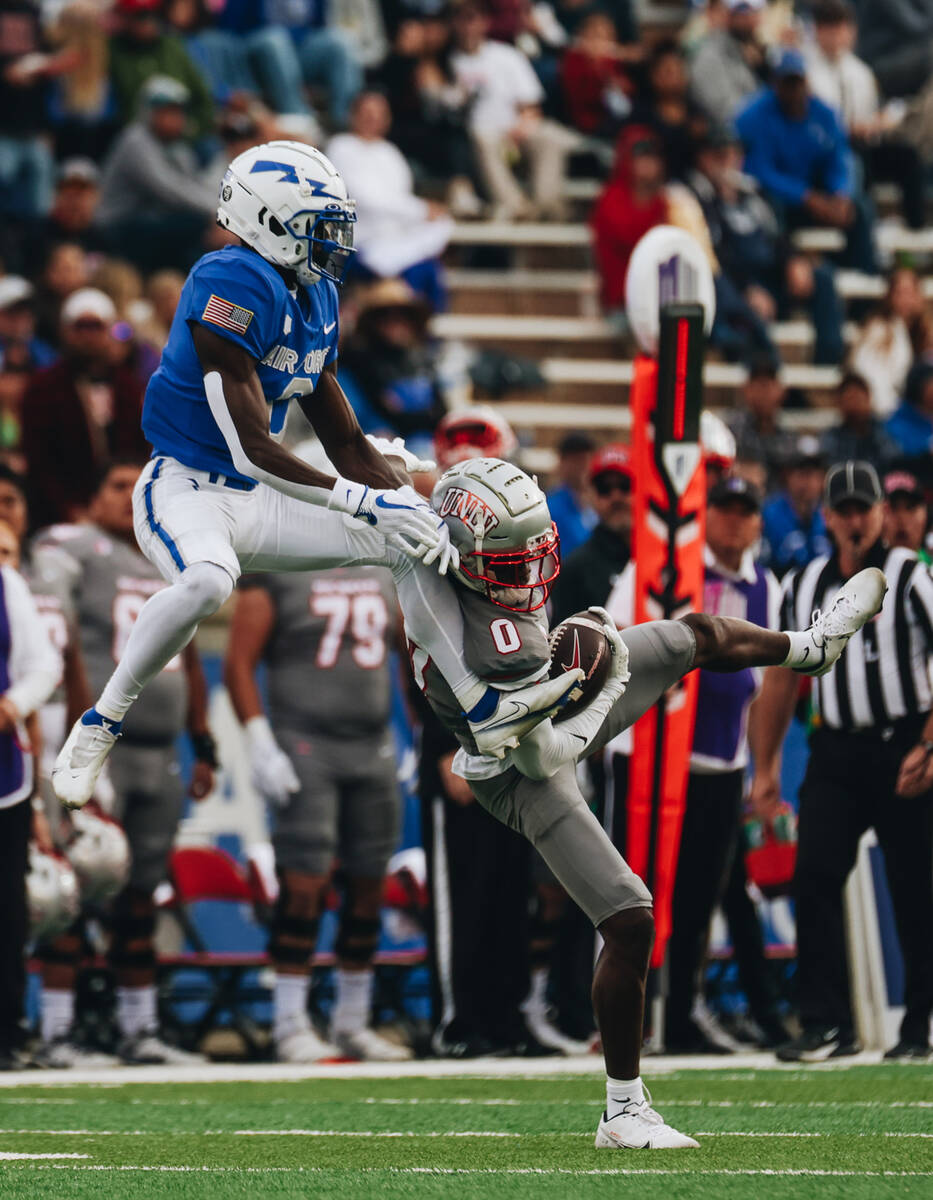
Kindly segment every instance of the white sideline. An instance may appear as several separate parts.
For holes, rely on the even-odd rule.
[[[0,1090],[24,1086],[63,1087],[84,1083],[116,1087],[133,1083],[282,1082],[315,1079],[457,1078],[462,1077],[504,1078],[558,1078],[568,1075],[593,1075],[594,1081],[604,1073],[603,1062],[596,1054],[562,1059],[513,1059],[479,1058],[468,1061],[430,1060],[395,1063],[355,1063],[300,1065],[273,1063],[209,1063],[180,1066],[176,1065],[100,1068],[54,1072],[21,1071],[0,1073]],[[784,1070],[843,1070],[855,1065],[879,1064],[881,1051],[874,1051],[825,1064],[778,1063],[772,1054],[761,1052],[731,1055],[725,1062],[721,1056],[673,1056],[645,1057],[642,1071],[648,1079],[674,1072],[697,1070],[770,1069]]]

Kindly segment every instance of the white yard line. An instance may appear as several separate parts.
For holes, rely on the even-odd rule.
[[[933,1178],[933,1171],[784,1169],[733,1169],[605,1168],[450,1168],[426,1166],[422,1167],[370,1167],[353,1169],[353,1173],[386,1174],[394,1176],[415,1175],[460,1176],[561,1176],[578,1177],[601,1176],[634,1176],[781,1177],[900,1178]],[[93,1164],[49,1163],[34,1166],[33,1170],[48,1170],[220,1174],[270,1174],[293,1173],[301,1175],[315,1175],[334,1172],[338,1168],[265,1166],[261,1167],[137,1165],[127,1164],[115,1165]],[[22,1162],[23,1168],[33,1165]]]
[[[92,1156],[79,1153],[36,1153],[14,1152],[0,1152],[0,1161],[6,1161],[64,1159],[74,1160],[81,1159],[88,1159]]]
[[[604,1070],[602,1059],[593,1054],[556,1060],[548,1058],[542,1060],[481,1058],[469,1061],[426,1060],[397,1063],[352,1063],[301,1065],[273,1063],[209,1063],[181,1066],[153,1066],[76,1069],[61,1073],[68,1078],[37,1079],[35,1071],[0,1072],[0,1090],[25,1085],[51,1087],[87,1083],[117,1087],[129,1083],[291,1082],[308,1079],[463,1078],[561,1079],[568,1075],[601,1077]],[[878,1051],[802,1069],[801,1064],[781,1064],[771,1054],[760,1052],[733,1055],[727,1064],[730,1071],[746,1069],[777,1071],[808,1078],[813,1070],[821,1072],[847,1070],[854,1066],[880,1064],[882,1052]],[[724,1067],[720,1056],[648,1056],[644,1061],[644,1075],[649,1078]]]

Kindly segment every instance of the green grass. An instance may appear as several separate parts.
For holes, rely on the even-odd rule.
[[[933,1198],[933,1068],[892,1066],[772,1071],[685,1071],[651,1078],[649,1062],[647,1072],[656,1105],[670,1122],[700,1138],[699,1152],[595,1152],[592,1142],[601,1106],[602,1083],[598,1077],[327,1080],[176,1085],[114,1084],[41,1086],[0,1089],[0,1153],[82,1155],[72,1159],[0,1161],[1,1200],[102,1197],[249,1197],[253,1200],[305,1197],[340,1200],[467,1200],[505,1196],[544,1200],[637,1196],[639,1200],[739,1200],[760,1195],[772,1200],[809,1197],[873,1200],[891,1197]]]

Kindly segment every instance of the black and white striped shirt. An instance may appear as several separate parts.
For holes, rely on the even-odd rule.
[[[893,721],[928,712],[933,705],[930,670],[933,653],[933,579],[928,568],[912,552],[899,548],[885,550],[879,542],[863,565],[883,568],[889,586],[881,612],[851,639],[844,654],[826,675],[814,680],[813,701],[821,724],[828,728],[847,731],[890,726]],[[801,631],[809,626],[813,609],[828,609],[843,582],[836,556],[822,556],[784,579],[781,628]]]

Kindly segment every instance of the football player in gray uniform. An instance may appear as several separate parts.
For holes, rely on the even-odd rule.
[[[274,1040],[278,1060],[304,1063],[339,1056],[381,1061],[406,1059],[411,1051],[378,1035],[370,1027],[374,954],[379,940],[381,902],[386,865],[399,840],[401,810],[394,743],[390,726],[391,689],[388,649],[396,623],[397,603],[390,573],[382,568],[359,567],[320,572],[251,576],[240,587],[230,632],[225,678],[235,711],[245,727],[254,786],[269,804],[279,890],[270,932],[269,954],[275,969]],[[337,856],[345,870],[346,892],[337,941],[336,995],[328,1043],[316,1035],[307,1015],[309,977],[324,898]],[[265,662],[268,703],[267,718],[254,671]]]
[[[562,885],[597,927],[605,943],[594,974],[592,996],[607,1067],[607,1105],[596,1134],[597,1148],[688,1148],[698,1143],[667,1125],[651,1105],[639,1075],[646,983],[653,933],[650,892],[624,861],[580,795],[574,766],[644,714],[670,686],[695,667],[726,671],[778,663],[814,675],[830,670],[854,632],[879,611],[887,588],[883,572],[869,568],[845,583],[831,606],[802,633],[772,632],[739,620],[693,613],[679,620],[653,621],[620,633],[600,609],[612,650],[612,665],[605,687],[583,708],[558,724],[548,719],[524,737],[502,760],[478,753],[457,702],[421,646],[411,648],[416,679],[436,712],[461,741],[453,770],[468,780],[477,800],[495,816],[530,839]],[[548,632],[543,608],[559,568],[559,542],[544,497],[535,481],[506,461],[476,458],[447,470],[435,487],[431,504],[448,525],[461,559],[454,576],[463,613],[465,658],[474,673],[498,687],[523,686],[550,671]]]
[[[153,892],[164,877],[184,799],[176,748],[178,736],[187,728],[196,758],[189,794],[195,799],[205,798],[213,784],[214,748],[207,724],[207,688],[196,650],[190,644],[163,669],[133,708],[109,763],[115,816],[122,822],[130,845],[131,862],[129,882],[112,903],[110,960],[117,975],[117,1017],[122,1037],[118,1053],[128,1063],[172,1063],[194,1060],[159,1037],[156,1005]],[[96,691],[111,674],[139,612],[150,596],[167,584],[139,550],[134,535],[132,494],[142,466],[136,463],[115,462],[107,468],[89,508],[89,524],[52,526],[38,537],[33,548],[33,565],[43,590],[57,592],[77,630],[90,687]]]

